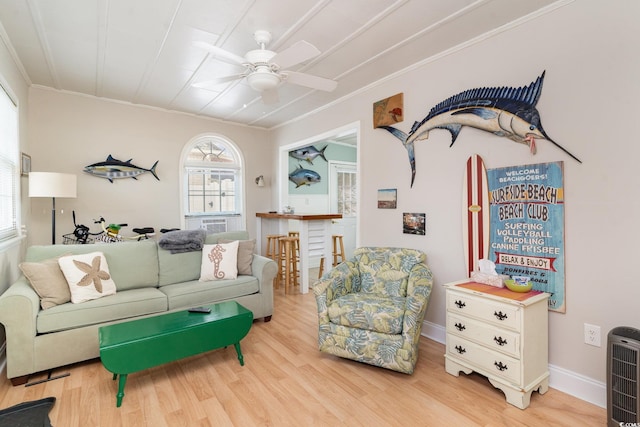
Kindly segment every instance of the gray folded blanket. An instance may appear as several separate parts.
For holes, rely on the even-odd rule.
[[[180,230],[168,232],[162,235],[158,243],[161,248],[168,250],[173,254],[201,250],[204,244],[206,236],[206,230],[202,229],[197,229],[195,230]]]

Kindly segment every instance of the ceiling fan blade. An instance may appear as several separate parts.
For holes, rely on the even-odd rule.
[[[194,46],[201,48],[210,52],[211,56],[216,59],[233,64],[239,65],[243,65],[247,63],[245,58],[208,43],[201,41],[193,42]]]
[[[287,82],[319,90],[330,92],[334,90],[338,86],[336,81],[308,74],[290,71],[280,73],[285,76]]]
[[[322,53],[313,45],[305,41],[299,41],[288,48],[276,54],[269,62],[273,64],[277,64],[282,70],[310,59]]]
[[[275,104],[279,102],[279,98],[277,89],[273,88],[275,89],[266,90],[261,92],[261,95],[263,103],[267,105]]]
[[[246,74],[235,74],[237,75],[232,75],[216,78],[210,80],[194,83],[192,85],[193,87],[205,89],[209,89],[213,90],[215,85],[216,86],[220,84],[225,83],[244,78]]]

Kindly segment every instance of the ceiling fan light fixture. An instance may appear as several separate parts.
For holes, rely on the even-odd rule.
[[[250,87],[255,90],[260,92],[272,89],[279,85],[280,81],[280,77],[276,74],[272,72],[267,68],[260,68],[260,67],[247,76],[247,80]]]

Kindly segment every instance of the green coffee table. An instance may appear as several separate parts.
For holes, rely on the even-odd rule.
[[[113,380],[120,376],[117,395],[117,407],[121,407],[127,375],[131,373],[234,344],[240,365],[244,365],[240,342],[249,332],[253,319],[253,313],[235,301],[230,301],[206,306],[212,309],[210,313],[192,313],[187,310],[100,327],[99,334],[100,358],[105,368],[113,374]]]

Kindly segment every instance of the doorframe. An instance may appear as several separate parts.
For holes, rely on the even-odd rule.
[[[278,155],[277,183],[278,193],[278,211],[281,211],[287,203],[284,197],[288,198],[288,153],[292,150],[314,144],[318,142],[324,141],[341,134],[344,134],[350,131],[355,132],[356,138],[356,175],[357,181],[356,185],[358,194],[358,205],[361,206],[361,181],[360,177],[361,173],[361,150],[360,146],[361,142],[361,124],[359,120],[333,129],[311,137],[288,144],[280,145]],[[360,246],[361,209],[356,218],[356,247]]]

